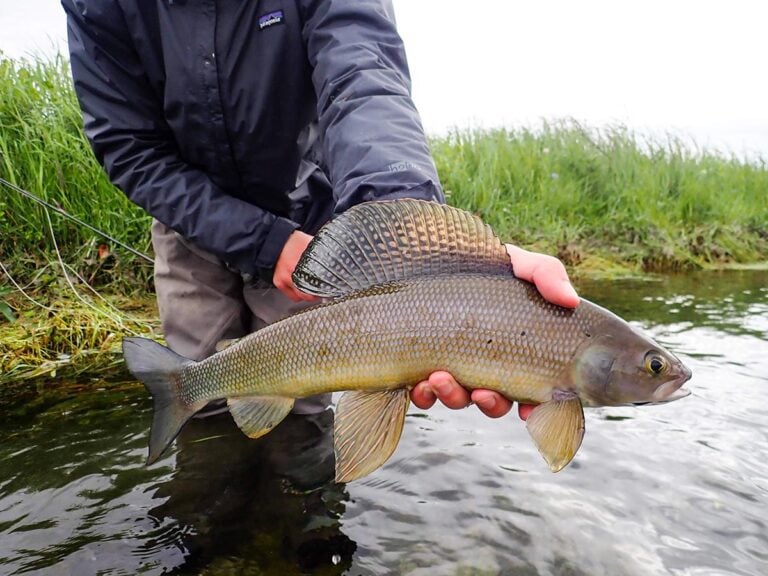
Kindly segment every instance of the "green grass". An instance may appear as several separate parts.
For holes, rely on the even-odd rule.
[[[644,270],[674,270],[727,262],[744,263],[768,260],[768,170],[764,159],[750,163],[704,151],[693,150],[673,138],[645,143],[622,126],[597,131],[567,121],[530,129],[459,132],[432,140],[433,152],[450,203],[480,213],[507,240],[558,255],[573,266],[595,261],[607,266],[622,265]],[[142,251],[149,251],[148,217],[112,186],[93,157],[82,131],[81,118],[64,59],[14,61],[0,58],[0,175]],[[22,282],[50,282],[49,275],[36,273],[53,260],[52,239],[44,209],[10,189],[0,186],[0,258]],[[68,264],[89,277],[101,271],[96,249],[103,239],[54,213],[52,230]],[[128,254],[115,248],[117,268],[99,279],[115,282],[120,291],[136,287],[134,270],[141,264]]]
[[[148,217],[112,186],[97,163],[83,134],[81,114],[74,95],[66,61],[60,57],[52,61],[15,61],[3,58],[0,53],[0,176],[140,250],[148,250]],[[53,260],[53,244],[45,209],[5,186],[0,185],[0,260],[24,283],[31,281],[39,269]],[[99,265],[97,247],[102,239],[56,214],[51,214],[52,231],[68,263],[90,277]],[[118,263],[130,279],[122,284],[123,289],[135,284],[133,259],[124,254]]]
[[[56,214],[50,214],[50,226],[46,210],[6,186],[0,185],[0,372],[0,383],[13,379],[105,369],[120,362],[119,337],[130,333],[152,335],[157,327],[156,312],[146,305],[146,295],[150,287],[151,266],[111,246],[112,257],[101,258],[98,244],[110,243]],[[83,134],[81,114],[74,95],[66,61],[62,57],[51,61],[11,61],[0,56],[0,176],[144,252],[149,249],[149,217],[116,190],[98,165]],[[144,296],[140,305],[121,295]],[[54,247],[54,237],[61,253],[61,261]]]
[[[479,213],[506,239],[560,256],[568,263],[576,266],[588,260],[628,266],[640,270],[669,271],[730,262],[742,263],[768,260],[768,170],[764,158],[750,163],[705,151],[694,151],[675,138],[658,141],[643,141],[622,126],[596,131],[567,121],[530,129],[455,132],[447,137],[433,140],[434,155],[450,203]]]
[[[160,335],[156,309],[151,301],[139,303],[134,300],[113,295],[108,302],[96,302],[74,298],[65,292],[61,297],[49,296],[43,306],[32,306],[21,311],[16,321],[0,326],[0,386],[10,382],[40,377],[75,376],[83,373],[96,374],[122,365],[121,342],[123,336],[138,335],[158,339]]]

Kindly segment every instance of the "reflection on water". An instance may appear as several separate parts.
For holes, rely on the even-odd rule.
[[[638,324],[681,355],[693,370],[692,397],[664,406],[593,409],[587,412],[587,434],[573,465],[557,475],[550,474],[515,416],[491,422],[472,410],[411,410],[399,449],[383,470],[343,488],[332,484],[331,413],[307,417],[294,416],[263,439],[250,441],[224,416],[190,422],[168,457],[149,468],[144,466],[151,407],[140,385],[105,383],[20,385],[0,391],[4,417],[0,428],[0,574],[402,574],[647,575],[765,575],[768,564],[768,384],[768,272],[731,272],[701,274],[646,281],[582,284],[582,293]]]
[[[148,468],[144,466],[150,407],[142,390],[135,386],[113,386],[104,391],[77,395],[38,415],[32,425],[19,426],[6,437],[0,450],[0,531],[0,574],[48,570],[52,574],[142,573],[217,574],[258,567],[270,574],[335,573],[349,565],[356,545],[340,531],[339,522],[347,497],[344,487],[333,484],[332,411],[310,416],[291,416],[264,441],[252,442],[239,431],[228,415],[189,422],[177,441],[177,453]]]

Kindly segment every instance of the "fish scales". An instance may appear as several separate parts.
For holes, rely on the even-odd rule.
[[[511,277],[476,275],[453,275],[430,277],[381,285],[306,311],[250,335],[222,353],[183,369],[180,375],[186,403],[225,397],[268,395],[298,397],[347,389],[376,390],[414,385],[436,370],[448,370],[468,388],[491,388],[519,401],[542,402],[550,398],[552,388],[566,380],[569,362],[593,325],[606,318],[587,305],[573,312],[544,302],[532,286]]]

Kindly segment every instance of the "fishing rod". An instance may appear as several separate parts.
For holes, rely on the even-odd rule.
[[[118,245],[126,250],[150,263],[155,262],[149,256],[131,247],[89,224],[70,214],[58,207],[42,199],[12,183],[0,177],[0,183],[14,190],[23,196],[28,198],[64,217],[86,228]]]

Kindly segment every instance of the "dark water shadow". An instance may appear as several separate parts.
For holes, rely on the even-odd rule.
[[[177,440],[176,466],[171,478],[157,486],[153,497],[164,501],[148,512],[161,526],[170,519],[178,524],[172,536],[185,555],[185,563],[170,573],[175,574],[197,574],[204,570],[219,573],[256,569],[262,574],[340,574],[349,566],[356,546],[340,529],[339,519],[344,511],[345,491],[333,482],[334,466],[332,439],[333,413],[329,410],[315,415],[291,415],[270,434],[257,441],[244,437],[228,414],[189,422]],[[156,543],[149,539],[145,545],[150,552]]]
[[[151,407],[143,387],[124,382],[83,384],[49,381],[6,388],[1,396],[4,418],[0,419],[0,574],[289,574],[341,574],[349,567],[356,545],[342,532],[340,522],[349,495],[333,482],[332,411],[307,416],[291,415],[266,437],[253,441],[242,434],[228,414],[192,421],[183,430],[170,454],[151,467],[144,466]]]

